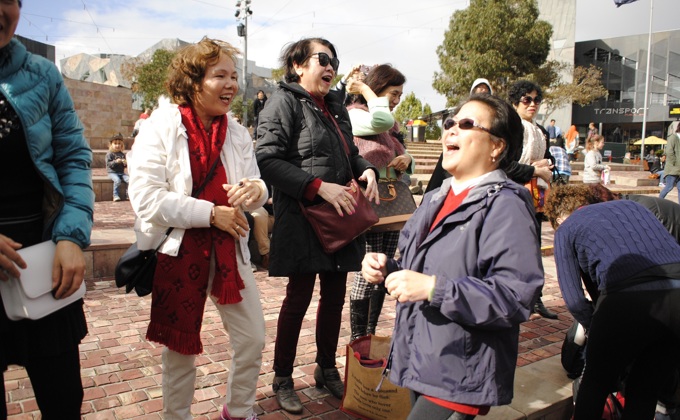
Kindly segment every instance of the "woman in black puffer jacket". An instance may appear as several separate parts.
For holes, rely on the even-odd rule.
[[[339,64],[334,46],[324,39],[312,38],[290,44],[284,49],[281,60],[286,71],[285,80],[272,95],[259,115],[256,155],[262,178],[273,187],[274,223],[271,242],[269,271],[271,276],[287,276],[289,281],[278,321],[274,366],[275,375],[273,387],[280,406],[291,413],[301,413],[302,405],[295,392],[292,377],[298,339],[303,319],[310,302],[317,274],[320,280],[321,294],[317,315],[316,342],[318,351],[316,359],[318,365],[314,374],[318,387],[326,386],[334,396],[341,398],[344,388],[335,365],[337,347],[348,272],[359,270],[365,247],[363,239],[357,239],[333,254],[325,253],[311,226],[304,217],[299,204],[308,205],[325,201],[332,203],[340,214],[353,214],[355,204],[345,185],[355,176],[358,180],[367,182],[366,197],[377,201],[377,170],[360,156],[354,143],[348,114],[343,105],[344,94],[329,90]]]

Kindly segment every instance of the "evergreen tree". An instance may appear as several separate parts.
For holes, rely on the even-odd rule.
[[[495,92],[503,97],[507,84],[535,72],[546,61],[550,48],[550,40],[553,31],[550,23],[538,19],[539,12],[536,0],[471,0],[468,8],[456,11],[451,18],[449,28],[445,33],[444,41],[437,49],[441,71],[435,74],[433,88],[447,97],[447,106],[453,106],[469,95],[470,87],[475,79],[481,77],[487,78],[492,84]]]
[[[162,95],[168,96],[165,84],[169,66],[176,52],[160,49],[155,51],[150,61],[144,62],[137,59],[133,59],[125,63],[122,68],[123,75],[132,83],[132,90],[143,97],[142,108],[154,108],[157,104],[158,98]]]

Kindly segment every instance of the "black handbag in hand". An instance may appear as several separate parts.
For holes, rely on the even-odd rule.
[[[142,297],[151,293],[153,284],[153,280],[157,263],[157,253],[160,248],[167,239],[174,228],[170,226],[167,230],[163,239],[155,249],[143,250],[139,250],[136,243],[132,244],[121,257],[118,262],[115,269],[115,276],[116,286],[120,288],[125,287],[126,293],[130,293],[134,289],[138,296]],[[202,184],[191,196],[196,197],[202,192],[221,158],[218,156],[208,173]]]

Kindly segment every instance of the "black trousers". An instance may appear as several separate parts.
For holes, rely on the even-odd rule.
[[[616,390],[619,377],[629,368],[625,383],[625,403],[623,420],[653,419],[656,403],[663,388],[670,385],[680,360],[680,290],[662,290],[658,291],[642,291],[613,293],[600,298],[589,331],[586,352],[586,365],[576,401],[574,420],[589,420],[601,417],[607,394]]]
[[[77,420],[81,418],[81,407],[84,396],[80,374],[80,364],[78,346],[70,350],[50,357],[32,359],[25,367],[32,384],[38,406],[41,412],[43,420]],[[7,416],[7,408],[5,404],[0,404],[0,419],[5,420]],[[0,383],[0,389],[5,396],[4,379]]]

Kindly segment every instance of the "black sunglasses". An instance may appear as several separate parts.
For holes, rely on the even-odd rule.
[[[536,105],[540,105],[542,101],[542,97],[538,96],[534,97],[528,96],[522,96],[520,100],[521,103],[526,106],[530,105],[532,102]]]
[[[332,58],[327,54],[323,52],[318,52],[310,55],[310,57],[313,56],[318,56],[318,60],[320,65],[325,67],[326,66],[330,63],[334,71],[337,72],[337,71],[339,67],[339,59],[335,57]]]
[[[468,118],[464,118],[456,121],[451,118],[447,118],[443,123],[443,127],[446,131],[450,129],[457,125],[460,129],[465,130],[470,130],[474,128],[477,128],[490,134],[497,137],[491,130],[484,127],[480,125],[473,120]]]

